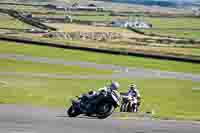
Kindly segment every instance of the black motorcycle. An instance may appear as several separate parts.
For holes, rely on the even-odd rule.
[[[100,119],[104,119],[111,115],[114,112],[115,108],[119,107],[120,105],[120,95],[117,91],[113,90],[109,92],[100,93],[95,96],[91,97],[93,98],[88,98],[87,96],[77,97],[77,99],[76,100],[72,100],[72,104],[68,110],[67,112],[69,117],[75,117],[81,114],[85,114],[87,116],[91,116],[96,117]]]

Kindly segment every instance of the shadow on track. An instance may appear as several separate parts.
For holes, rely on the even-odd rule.
[[[81,115],[77,117],[70,117],[67,115],[58,115],[55,117],[64,118],[71,118],[76,119],[74,118],[79,119],[99,119],[97,117],[93,116],[88,117],[88,116]]]

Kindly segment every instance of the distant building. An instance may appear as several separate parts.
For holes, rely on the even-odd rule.
[[[200,8],[196,8],[198,9],[193,9],[193,12],[195,16],[200,16]]]
[[[71,7],[71,10],[75,10],[88,11],[102,11],[105,9],[103,7],[89,6],[77,6],[75,7]]]
[[[111,24],[113,27],[121,27],[126,28],[130,26],[132,26],[132,24],[130,22],[122,20],[115,20],[117,21],[112,21]]]
[[[67,9],[72,10],[76,10],[91,11],[103,11],[104,9],[104,7],[99,7],[94,4],[82,5],[77,4],[79,3],[74,3],[72,6],[64,4],[60,3],[62,4],[58,4],[59,3],[55,4],[48,4],[44,6],[47,8],[57,10],[63,10]]]
[[[138,28],[142,28],[147,29],[152,28],[152,24],[150,24],[140,20],[134,20],[136,21],[132,22],[132,26],[130,27]]]
[[[132,21],[120,20],[115,20],[117,21],[112,21],[111,24],[113,27],[121,27],[125,28],[129,27],[138,28],[146,28],[144,29],[152,28],[152,24],[149,24],[143,21],[139,20]]]
[[[50,9],[57,10],[67,10],[65,9],[70,8],[66,5],[62,4],[49,4],[45,5],[45,7]]]

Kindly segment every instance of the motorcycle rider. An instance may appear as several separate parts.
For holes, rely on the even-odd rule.
[[[135,84],[131,84],[129,88],[128,95],[129,96],[136,98],[138,101],[138,108],[139,108],[141,101],[141,96],[139,92],[139,90]]]
[[[101,93],[105,93],[109,92],[113,90],[117,91],[119,89],[120,85],[118,82],[114,81],[113,80],[109,86],[106,86],[97,90],[99,91],[97,92]]]
[[[135,97],[140,99],[141,97],[139,91],[139,90],[135,84],[131,84],[129,88],[128,95]]]
[[[96,96],[97,96],[97,92],[95,91],[90,90],[87,94],[82,94],[80,98],[81,100],[81,104],[80,104],[83,109],[86,109],[85,106],[90,100]]]
[[[112,81],[114,82],[110,82],[112,83],[108,86],[98,89],[98,91],[92,94],[88,100],[91,100],[90,104],[86,105],[87,107],[85,108],[90,108],[91,107],[103,97],[101,96],[108,95],[106,94],[112,91],[117,91],[119,89],[120,85],[118,82]],[[95,98],[96,96],[96,100]],[[91,111],[92,113],[92,110]]]

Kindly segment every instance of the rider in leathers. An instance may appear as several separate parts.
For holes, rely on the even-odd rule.
[[[139,108],[141,101],[141,96],[137,87],[135,84],[131,84],[129,88],[128,95],[129,96],[137,98],[138,102],[138,108]]]
[[[101,99],[101,96],[108,94],[107,93],[112,91],[113,90],[117,91],[118,90],[120,86],[118,82],[112,82],[108,87],[104,87],[99,89],[98,90],[97,92],[93,91],[91,91],[87,94],[88,100],[88,101],[91,100],[90,104],[86,105],[87,107],[85,108],[89,108],[93,106],[97,101]],[[95,98],[96,96],[96,100]],[[92,110],[91,111],[92,113]]]

